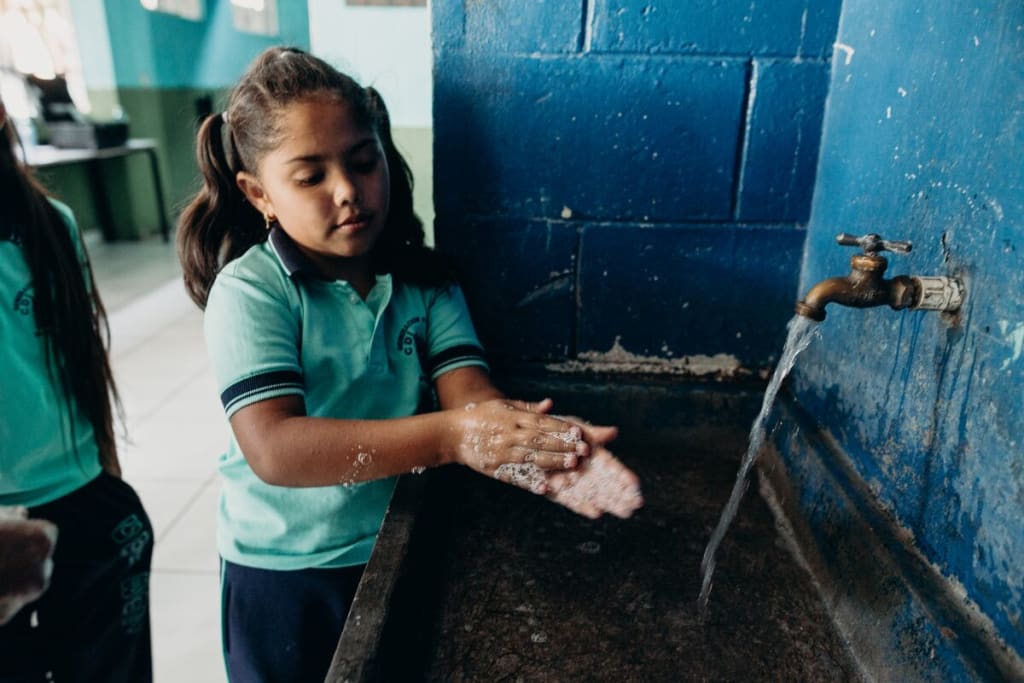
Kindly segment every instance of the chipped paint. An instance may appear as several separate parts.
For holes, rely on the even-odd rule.
[[[605,352],[580,352],[578,359],[545,365],[547,369],[561,373],[590,372],[640,374],[660,374],[699,377],[713,376],[719,378],[731,378],[751,374],[748,370],[743,369],[737,356],[722,353],[709,356],[700,354],[671,358],[638,355],[628,351],[621,344],[621,337],[617,337],[611,349]]]
[[[1009,345],[1011,349],[1011,356],[1003,361],[1000,369],[1005,370],[1018,361],[1024,351],[1024,323],[1017,323],[1011,327],[1011,323],[1006,320],[999,320],[998,325],[999,329],[1004,339]]]
[[[572,286],[572,278],[570,270],[560,273],[553,273],[551,279],[547,282],[533,289],[516,303],[516,308],[521,308],[541,300],[556,297],[562,293],[568,292]]]
[[[837,41],[834,45],[835,49],[843,52],[845,56],[844,61],[844,65],[850,65],[852,61],[855,51],[853,47]]]
[[[1004,210],[1000,202],[995,198],[983,192],[974,189],[957,182],[943,181],[933,181],[929,184],[932,189],[949,189],[961,195],[972,210],[977,211],[982,209],[977,200],[980,198],[989,209],[991,209],[997,220],[1002,221],[1005,214]]]
[[[804,45],[806,39],[807,29],[807,21],[809,9],[805,7],[802,13],[800,23],[800,33],[799,42],[796,50],[796,54],[794,58],[794,62],[798,63],[802,62]]]

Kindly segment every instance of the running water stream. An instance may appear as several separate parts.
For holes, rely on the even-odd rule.
[[[752,426],[747,450],[742,462],[731,494],[705,550],[701,564],[702,585],[697,604],[701,615],[705,614],[711,589],[717,550],[735,516],[748,484],[748,475],[759,454],[766,435],[765,423],[770,413],[781,384],[792,368],[798,355],[808,346],[817,328],[817,322],[802,316],[795,316],[788,324],[788,336],[781,356],[765,392],[761,409]]]

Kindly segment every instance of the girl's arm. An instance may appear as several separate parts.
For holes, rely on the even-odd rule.
[[[435,386],[440,404],[443,409],[462,408],[471,403],[477,403],[491,399],[505,399],[505,395],[493,385],[487,372],[479,366],[470,366],[457,369],[441,375],[435,382]]]
[[[261,401],[242,408],[229,421],[239,445],[253,471],[267,483],[284,486],[321,486],[352,483],[393,476],[418,468],[460,463],[491,476],[500,465],[531,463],[545,469],[568,469],[577,465],[577,456],[585,451],[579,427],[543,413],[550,403],[530,404],[506,400],[474,379],[454,394],[479,401],[467,409],[466,403],[434,413],[384,420],[355,420],[308,417],[301,397],[285,396]],[[565,434],[576,434],[576,439],[566,439]]]

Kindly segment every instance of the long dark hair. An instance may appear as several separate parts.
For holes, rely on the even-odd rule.
[[[93,282],[91,268],[83,246],[81,262],[68,225],[48,199],[48,193],[14,152],[20,143],[12,121],[6,119],[0,144],[0,186],[4,187],[5,202],[0,203],[0,238],[19,244],[30,272],[33,290],[32,302],[36,328],[44,340],[48,370],[60,386],[69,410],[79,409],[92,424],[102,467],[113,474],[119,474],[113,423],[113,409],[120,404],[108,358],[109,328],[104,307],[95,286],[89,287],[86,281]],[[75,442],[73,419],[69,419],[72,446]]]
[[[435,285],[451,280],[451,271],[441,256],[425,246],[422,223],[413,211],[412,172],[393,142],[388,112],[379,94],[372,88],[364,88],[323,61],[295,48],[271,47],[257,57],[230,94],[226,111],[209,117],[201,124],[197,138],[197,160],[204,185],[184,210],[179,220],[177,242],[187,292],[198,306],[204,309],[212,283],[221,267],[268,237],[262,215],[248,203],[234,180],[240,170],[255,174],[259,161],[279,143],[282,132],[279,125],[282,110],[290,104],[325,94],[349,105],[357,121],[378,133],[390,171],[390,206],[387,223],[371,254],[376,272],[389,272],[401,279],[418,284]]]

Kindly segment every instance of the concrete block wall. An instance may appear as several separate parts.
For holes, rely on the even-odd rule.
[[[839,0],[705,3],[694,0],[497,0],[485,2],[438,2],[433,4],[436,239],[439,247],[456,256],[484,344],[494,360],[736,377],[763,372],[777,357],[797,293],[797,279],[813,185]]]

